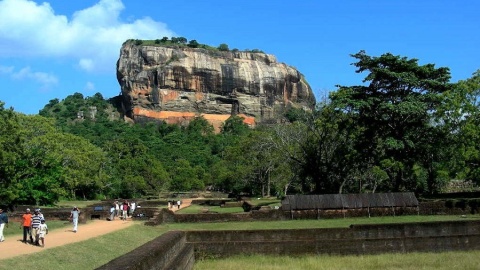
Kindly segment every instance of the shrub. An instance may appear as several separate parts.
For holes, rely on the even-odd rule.
[[[218,50],[223,51],[229,51],[228,45],[224,43],[223,43],[219,45]]]
[[[200,45],[199,44],[196,40],[190,40],[189,44],[188,42],[188,47],[195,48],[196,48]]]

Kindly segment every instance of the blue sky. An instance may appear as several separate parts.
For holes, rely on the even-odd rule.
[[[117,95],[121,92],[116,79],[115,67],[121,44],[127,39],[155,39],[165,37],[180,36],[213,46],[225,43],[232,49],[259,49],[276,56],[279,61],[292,65],[305,75],[319,101],[327,92],[336,90],[335,85],[359,85],[366,74],[356,74],[350,55],[362,50],[373,57],[388,52],[398,55],[419,59],[420,64],[432,63],[439,67],[449,67],[452,75],[452,82],[469,78],[480,66],[480,20],[478,16],[480,2],[473,0],[413,0],[391,1],[355,0],[333,1],[307,0],[297,1],[275,0],[243,0],[239,1],[201,0],[86,0],[78,1],[56,0],[35,1],[25,0],[0,0],[0,101],[6,102],[5,107],[28,114],[36,114],[53,98],[63,99],[77,91],[88,97],[100,92],[106,99]]]

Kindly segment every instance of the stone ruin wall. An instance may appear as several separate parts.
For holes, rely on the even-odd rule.
[[[435,222],[359,225],[352,225],[348,228],[273,230],[239,230],[217,231],[171,231],[120,257],[98,268],[102,270],[112,269],[193,269],[195,259],[205,258],[222,258],[242,254],[264,254],[290,256],[299,255],[321,255],[325,254],[342,255],[360,255],[390,253],[425,252],[438,252],[480,249],[480,221],[448,221],[444,222]]]

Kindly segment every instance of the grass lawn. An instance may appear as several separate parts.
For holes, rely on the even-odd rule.
[[[66,269],[70,270],[77,269],[94,269],[108,262],[113,259],[122,255],[166,232],[165,228],[158,226],[159,227],[144,226],[142,222],[135,222],[138,223],[125,229],[84,241],[49,249],[28,255],[28,259],[24,256],[0,260],[1,269]]]
[[[265,229],[295,229],[318,228],[348,227],[353,224],[381,224],[392,223],[423,222],[455,220],[479,220],[480,216],[468,215],[465,219],[459,216],[435,215],[430,216],[399,216],[395,217],[391,216],[381,217],[374,217],[370,218],[366,217],[360,218],[344,218],[334,219],[312,220],[296,220],[274,221],[239,222],[223,222],[201,223],[170,223],[161,226],[171,230],[242,230]]]
[[[241,207],[225,207],[215,206],[199,205],[193,204],[191,205],[176,212],[176,213],[181,214],[196,214],[203,213],[206,211],[209,213],[243,213],[244,209]]]
[[[94,269],[130,251],[164,233],[171,230],[223,230],[316,228],[347,227],[352,224],[377,224],[397,222],[417,222],[451,220],[478,220],[479,216],[468,216],[464,218],[457,216],[400,216],[393,217],[355,218],[320,220],[299,220],[259,222],[193,223],[168,224],[154,227],[145,226],[140,222],[123,230],[117,231],[92,239],[42,251],[28,256],[28,260],[13,258],[0,260],[2,269],[88,269]],[[417,255],[407,254],[391,254],[371,256],[348,256],[344,257],[328,256],[307,256],[298,258],[263,256],[245,257],[239,257],[239,263],[234,266],[222,266],[218,268],[205,264],[221,264],[237,260],[237,258],[225,260],[197,262],[196,269],[447,269],[480,269],[478,264],[480,252],[460,252],[456,253],[421,254]],[[265,260],[265,265],[252,265],[252,263],[261,263]],[[449,259],[443,260],[443,255]],[[416,258],[410,261],[409,257]],[[313,266],[306,265],[310,262]],[[437,259],[442,263],[436,263]],[[321,268],[324,264],[327,268]],[[420,267],[411,268],[416,265]]]
[[[72,208],[75,206],[76,206],[81,209],[82,208],[84,208],[89,205],[92,205],[100,203],[102,201],[96,200],[79,200],[75,201],[61,201],[56,204],[56,207],[65,208]]]
[[[401,253],[374,255],[358,256],[331,256],[327,255],[291,257],[287,256],[265,256],[261,255],[230,257],[227,259],[208,260],[196,261],[194,269],[199,270],[253,269],[272,270],[278,270],[282,269],[289,270],[329,270],[344,269],[367,270],[403,269],[405,270],[430,269],[434,270],[467,269],[480,269],[480,251],[461,251],[457,252],[427,253]]]
[[[281,206],[281,200],[276,198],[251,198],[249,201],[252,205],[257,206],[271,206],[272,208],[275,206]]]

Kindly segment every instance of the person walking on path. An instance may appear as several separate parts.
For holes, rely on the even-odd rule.
[[[133,217],[136,206],[135,200],[134,202],[133,200],[130,204],[130,217]]]
[[[8,218],[7,214],[2,210],[4,209],[0,209],[0,242],[4,242],[5,239],[4,238],[3,232],[5,227],[9,228],[8,227]]]
[[[39,245],[39,238],[38,229],[41,223],[42,218],[39,214],[39,213],[38,209],[35,209],[34,214],[32,217],[31,222],[31,226],[30,230],[32,235],[31,241],[32,239],[32,244]]]
[[[118,218],[120,215],[120,206],[118,201],[115,201],[115,208],[116,212],[115,214]]]
[[[125,220],[127,219],[128,210],[129,206],[129,204],[127,200],[125,200],[122,205],[122,219]]]
[[[31,233],[31,229],[32,215],[29,208],[27,208],[25,213],[22,216],[21,226],[23,227],[23,240],[22,242],[26,244],[27,242],[27,235],[29,236],[30,240],[30,242],[33,242],[32,234]]]
[[[113,203],[110,208],[110,214],[109,221],[113,221],[115,217],[115,213],[116,211],[115,206]]]
[[[73,209],[71,212],[70,219],[72,220],[73,224],[73,232],[76,233],[78,229],[78,222],[80,211],[75,205]]]
[[[48,228],[47,223],[46,225],[44,218],[43,220],[42,218],[41,223],[38,229],[39,238],[41,242],[41,246],[44,247],[45,245],[45,235],[48,234]]]

